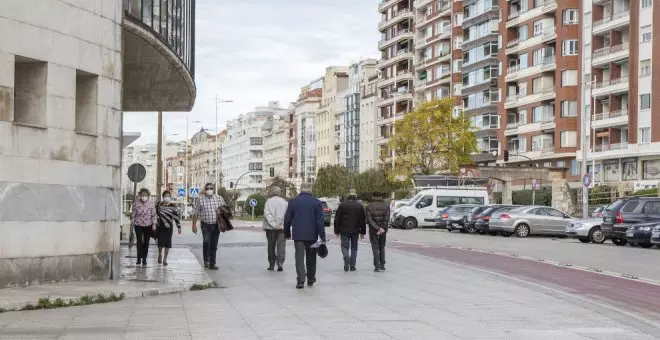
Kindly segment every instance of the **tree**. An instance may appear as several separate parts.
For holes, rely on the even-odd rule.
[[[278,176],[275,176],[270,180],[268,185],[265,190],[266,196],[270,196],[272,192],[272,188],[279,187],[284,197],[290,198],[297,195],[297,191],[296,186],[292,183]]]
[[[460,165],[472,163],[469,155],[477,151],[476,135],[471,129],[470,120],[462,114],[457,117],[453,116],[454,98],[447,98],[430,101],[422,104],[395,123],[394,128],[395,133],[389,143],[389,147],[394,151],[396,158],[393,175],[409,176],[414,174],[423,175],[435,174],[439,172],[449,172],[453,174],[458,174]]]
[[[356,190],[360,199],[370,201],[374,192],[378,192],[388,194],[393,191],[392,183],[388,180],[386,172],[381,169],[371,169],[364,172],[357,174],[354,181]]]
[[[233,204],[240,195],[239,191],[233,190],[229,190],[224,187],[220,187],[218,190],[217,194],[223,198],[228,205],[233,206]]]
[[[328,165],[318,169],[313,189],[313,193],[318,197],[337,197],[335,196],[346,197],[352,186],[352,179],[353,175],[346,167],[339,165]]]

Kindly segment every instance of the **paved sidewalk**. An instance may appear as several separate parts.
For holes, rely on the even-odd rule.
[[[391,251],[388,256],[388,272],[373,273],[368,247],[361,246],[357,272],[343,273],[337,239],[332,239],[329,258],[319,261],[318,282],[314,287],[296,291],[292,248],[289,244],[284,273],[266,271],[266,249],[256,243],[243,243],[219,248],[220,270],[211,273],[211,277],[227,288],[168,295],[144,299],[136,299],[110,304],[68,308],[52,311],[21,312],[0,314],[0,339],[20,338],[63,339],[289,339],[527,339],[618,339],[653,339],[658,329],[611,308],[590,303],[579,297],[496,275],[420,256]],[[236,231],[236,240],[243,233],[248,231]]]
[[[113,293],[117,295],[124,294],[126,298],[149,296],[187,291],[195,284],[207,284],[212,282],[192,252],[186,248],[171,248],[167,267],[157,264],[157,247],[151,247],[147,267],[136,266],[135,247],[122,246],[121,253],[121,268],[120,279],[116,281],[95,281],[73,282],[25,287],[0,289],[0,308],[7,310],[21,309],[28,304],[35,305],[39,298],[61,298],[65,300],[77,299],[83,296],[103,294],[107,296]]]

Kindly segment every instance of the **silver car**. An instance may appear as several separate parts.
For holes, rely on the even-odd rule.
[[[572,238],[576,238],[582,242],[587,243],[591,242],[593,243],[600,244],[604,243],[606,238],[600,227],[603,221],[602,218],[591,218],[593,219],[580,220],[576,220],[568,222],[566,229],[566,235]]]
[[[505,236],[510,236],[514,234],[519,237],[526,237],[530,235],[566,235],[566,227],[568,222],[573,218],[566,214],[558,210],[549,207],[541,206],[526,206],[510,210],[506,212],[498,213],[493,214],[490,221],[489,228],[492,231],[496,231]]]

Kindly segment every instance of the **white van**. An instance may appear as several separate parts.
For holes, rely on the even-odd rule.
[[[486,188],[443,188],[441,189],[427,189],[420,192],[408,201],[408,203],[396,209],[391,222],[392,226],[407,229],[411,229],[419,227],[431,227],[435,226],[435,222],[440,218],[440,213],[445,207],[457,204],[468,204],[485,205],[489,204],[488,193]]]

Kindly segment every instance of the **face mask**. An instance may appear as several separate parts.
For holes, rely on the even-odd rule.
[[[163,200],[164,202],[169,203],[172,201],[171,197],[164,197]]]
[[[141,196],[140,199],[142,202],[146,202],[148,199],[149,198],[145,196]]]
[[[212,196],[213,194],[213,190],[206,190],[206,195],[208,196]]]

